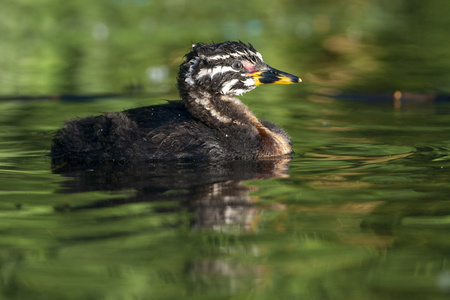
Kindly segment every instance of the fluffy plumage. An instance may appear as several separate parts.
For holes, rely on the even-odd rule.
[[[167,104],[137,108],[118,113],[111,113],[68,121],[56,134],[53,141],[51,154],[54,164],[69,163],[83,163],[103,161],[126,161],[188,159],[214,160],[231,159],[254,159],[287,154],[291,152],[289,137],[284,130],[270,122],[261,121],[238,99],[234,96],[251,90],[261,83],[293,83],[301,81],[297,77],[271,68],[264,63],[261,56],[252,46],[239,42],[226,42],[218,44],[201,44],[193,45],[192,51],[187,54],[185,62],[181,64],[178,79],[181,101],[172,101]]]

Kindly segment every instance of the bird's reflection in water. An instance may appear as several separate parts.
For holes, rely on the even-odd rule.
[[[227,242],[238,234],[254,232],[260,210],[255,208],[253,202],[254,197],[249,194],[258,188],[242,182],[250,180],[262,180],[275,177],[286,177],[290,157],[282,157],[275,159],[214,163],[200,162],[157,163],[153,162],[134,164],[106,163],[95,165],[77,165],[53,166],[53,172],[61,174],[65,179],[61,184],[60,193],[81,193],[93,191],[105,191],[118,197],[108,197],[104,200],[94,200],[77,204],[75,199],[68,204],[55,209],[67,213],[77,213],[81,218],[82,222],[86,222],[85,213],[88,217],[91,211],[104,210],[108,216],[108,207],[121,207],[135,203],[156,203],[151,208],[151,212],[145,211],[136,215],[115,217],[105,217],[89,223],[85,226],[89,234],[75,235],[76,242],[84,239],[93,240],[91,230],[103,222],[104,231],[94,237],[97,243],[111,237],[120,238],[124,236],[126,242],[132,236],[139,236],[144,232],[149,232],[148,228],[167,229],[180,228],[179,233],[192,238],[191,242],[201,249],[204,245],[198,245],[198,239],[212,244],[217,253],[234,253],[234,255],[256,255],[260,252],[258,244],[251,244],[244,247]],[[200,291],[210,291],[216,294],[231,295],[250,286],[256,288],[267,273],[265,266],[260,264],[247,264],[224,258],[219,255],[194,256],[187,254],[176,268],[168,268],[164,264],[157,269],[164,283],[165,278],[186,278],[184,288],[187,294],[195,295]],[[148,220],[155,217],[155,212],[168,219],[156,227],[152,225],[137,229],[131,225],[129,230],[125,227],[108,226],[112,222],[116,222],[135,224],[136,217]],[[144,243],[142,252],[132,247],[127,252],[138,253],[143,261],[153,259],[154,252],[148,250],[148,244]],[[180,249],[184,246],[185,237],[178,240]],[[186,211],[189,217],[187,223]],[[166,259],[160,256],[159,260]]]
[[[270,159],[247,161],[215,162],[176,162],[172,163],[164,162],[130,163],[100,163],[96,165],[77,165],[53,166],[53,172],[58,173],[67,178],[61,185],[60,192],[69,193],[75,193],[93,191],[108,191],[112,192],[129,191],[135,191],[128,196],[94,202],[87,205],[78,205],[74,203],[56,209],[73,210],[79,210],[92,209],[141,202],[156,202],[173,201],[180,204],[163,208],[161,212],[181,210],[187,210],[192,214],[191,229],[211,229],[232,230],[236,228],[247,231],[251,230],[254,211],[252,198],[249,193],[258,189],[253,186],[242,185],[242,181],[265,179],[276,177],[287,177],[286,171],[291,157],[285,156]]]

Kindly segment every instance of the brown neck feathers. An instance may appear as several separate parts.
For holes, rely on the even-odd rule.
[[[288,141],[281,136],[271,131],[259,122],[259,126],[256,126],[262,141],[262,147],[260,157],[281,156],[287,154],[292,153],[292,149]]]

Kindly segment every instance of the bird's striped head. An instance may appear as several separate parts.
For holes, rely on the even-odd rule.
[[[288,84],[302,82],[299,78],[293,75],[279,71],[268,66],[263,60],[261,54],[254,49],[252,45],[247,45],[241,42],[225,42],[217,44],[196,44],[192,46],[192,51],[186,55],[186,60],[180,67],[180,72],[178,80],[178,85],[181,91],[184,89],[193,90],[191,89],[202,90],[211,94],[240,95],[249,91],[261,84]]]

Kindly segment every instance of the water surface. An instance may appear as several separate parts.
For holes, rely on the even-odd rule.
[[[252,299],[405,299],[446,299],[450,290],[450,275],[448,267],[449,201],[449,102],[403,102],[399,105],[381,95],[377,101],[309,95],[298,96],[294,93],[275,100],[280,109],[269,109],[272,100],[261,100],[259,92],[243,98],[257,113],[284,126],[291,135],[295,152],[291,160],[231,163],[220,165],[196,164],[160,165],[103,165],[81,170],[52,170],[48,152],[52,134],[65,119],[108,110],[118,110],[139,105],[161,102],[153,98],[106,99],[74,103],[47,101],[2,101],[0,169],[1,183],[1,244],[2,296],[11,299],[228,299],[234,297]]]

